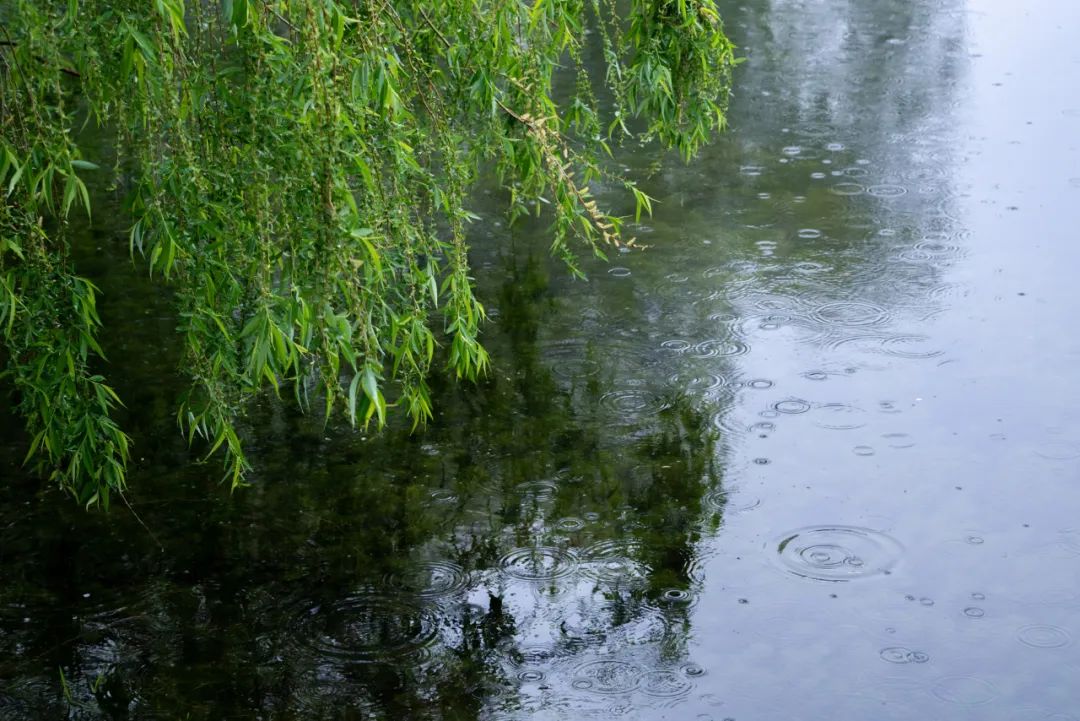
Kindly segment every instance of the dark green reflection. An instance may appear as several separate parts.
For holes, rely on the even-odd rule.
[[[487,290],[498,313],[488,336],[499,365],[478,389],[449,384],[437,388],[439,415],[427,432],[411,436],[404,429],[365,439],[343,427],[326,428],[284,403],[268,402],[252,411],[250,421],[261,474],[252,487],[229,497],[214,480],[214,469],[190,465],[181,444],[156,437],[169,431],[165,414],[175,388],[145,385],[155,337],[167,322],[136,320],[130,335],[113,339],[131,376],[132,422],[151,431],[138,439],[142,471],[133,482],[135,505],[150,534],[125,510],[88,515],[36,490],[31,479],[5,487],[0,564],[5,580],[0,597],[0,675],[5,681],[4,708],[15,718],[37,718],[42,708],[60,715],[65,707],[58,670],[62,668],[78,711],[92,717],[242,717],[256,710],[280,718],[477,718],[494,709],[521,710],[537,696],[523,696],[538,643],[548,650],[550,694],[570,692],[567,681],[595,649],[639,627],[659,627],[663,655],[651,663],[680,661],[690,623],[688,599],[696,592],[695,546],[704,525],[719,521],[703,508],[702,496],[719,484],[709,404],[693,396],[655,393],[647,407],[622,409],[606,404],[614,369],[582,364],[593,350],[574,358],[547,356],[541,328],[552,312],[545,260],[510,251],[493,259],[500,284]],[[12,468],[17,443],[7,445],[5,464]],[[126,300],[139,304],[137,281]],[[103,285],[133,281],[105,276]]]

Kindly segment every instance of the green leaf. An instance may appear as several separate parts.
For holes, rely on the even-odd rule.
[[[362,385],[364,393],[373,408],[378,415],[379,425],[381,426],[385,424],[385,402],[382,395],[379,390],[378,383],[374,370],[369,366],[364,369],[362,376]]]

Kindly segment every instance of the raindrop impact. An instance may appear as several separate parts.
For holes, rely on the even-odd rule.
[[[577,568],[578,562],[570,552],[552,547],[537,546],[515,549],[500,559],[500,567],[508,576],[527,581],[540,581],[563,577],[570,574]]]
[[[640,685],[644,673],[642,669],[636,665],[628,662],[613,660],[600,660],[587,663],[580,666],[575,670],[572,682],[573,688],[594,693],[607,694],[615,694],[626,693],[634,690]]]
[[[434,641],[438,626],[428,611],[392,597],[372,594],[359,594],[308,609],[300,619],[300,637],[302,642],[324,657],[355,663],[372,663],[395,658],[420,650]]]
[[[1023,644],[1035,648],[1059,648],[1071,644],[1071,635],[1064,629],[1050,625],[1029,625],[1018,630],[1018,638]]]
[[[822,581],[843,582],[889,573],[901,557],[903,550],[902,546],[888,535],[866,528],[847,526],[819,526],[786,533],[771,545],[775,552],[773,556],[784,570],[794,575]]]

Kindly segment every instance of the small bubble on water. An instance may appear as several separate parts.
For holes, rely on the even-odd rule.
[[[970,597],[975,600],[985,600],[986,596],[980,592],[973,592]]]

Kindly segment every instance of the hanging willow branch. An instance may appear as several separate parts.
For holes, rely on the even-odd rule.
[[[70,212],[91,210],[85,177],[105,172],[84,160],[75,138],[75,106],[117,133],[130,176],[131,254],[174,291],[191,384],[177,415],[188,440],[204,439],[208,456],[222,451],[233,487],[240,485],[249,466],[236,425],[248,401],[268,388],[289,391],[306,407],[314,393],[355,424],[383,424],[394,406],[421,425],[432,413],[427,380],[439,345],[446,345],[448,370],[463,380],[483,375],[489,359],[478,338],[485,311],[474,297],[466,243],[467,195],[480,169],[494,166],[510,193],[512,218],[551,203],[553,248],[576,271],[574,246],[598,254],[623,243],[621,220],[598,207],[588,185],[599,178],[624,184],[640,212],[650,210],[649,196],[603,169],[599,157],[641,117],[639,138],[656,140],[690,158],[723,123],[733,55],[712,0],[633,0],[621,14],[614,0],[436,0],[429,2],[311,0],[0,0],[0,193],[0,337],[8,353],[4,375],[33,438],[27,458],[84,505],[104,504],[125,485],[129,440],[110,418],[120,399],[92,369],[101,355],[95,288],[72,267],[67,226]],[[588,75],[581,55],[587,41],[601,51],[607,65],[603,82]]]

